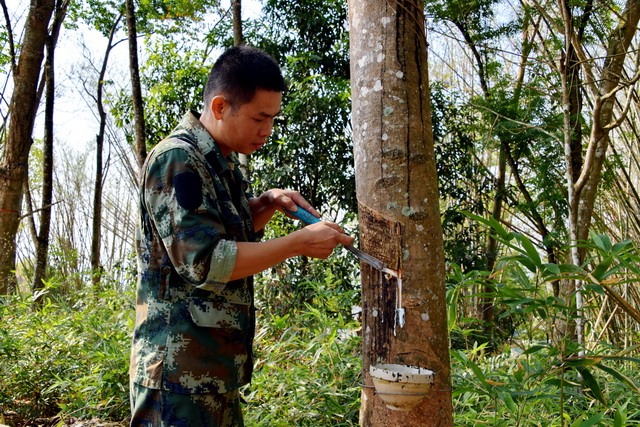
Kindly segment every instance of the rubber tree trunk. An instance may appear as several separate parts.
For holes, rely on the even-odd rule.
[[[446,317],[444,257],[432,131],[423,6],[422,1],[349,0],[351,77],[356,188],[359,206],[361,247],[387,263],[391,269],[399,270],[403,278],[401,282],[362,263],[363,321],[363,388],[360,421],[363,426],[452,426],[450,371]],[[379,363],[400,364],[430,369],[436,373],[430,393],[411,411],[395,411],[388,409],[373,389],[369,367]]]
[[[0,160],[0,295],[12,292],[16,284],[16,278],[12,272],[15,268],[16,242],[15,240],[18,228],[21,208],[24,182],[27,176],[26,172],[29,152],[32,144],[32,135],[37,105],[36,99],[37,89],[44,52],[45,43],[48,33],[48,26],[54,7],[54,0],[32,0],[26,21],[25,30],[19,61],[13,68],[13,77],[14,87],[9,107],[10,116],[9,129]]]

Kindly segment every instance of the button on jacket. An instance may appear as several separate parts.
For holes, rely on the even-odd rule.
[[[228,282],[235,265],[238,241],[257,241],[258,236],[253,229],[246,182],[236,166],[236,153],[224,158],[216,143],[200,122],[196,113],[188,112],[171,134],[150,151],[144,166],[140,189],[140,223],[137,234],[138,269],[137,306],[131,358],[131,377],[133,382],[151,388],[187,394],[222,393],[234,390],[249,382],[253,366],[252,345],[255,328],[255,314],[252,277]]]

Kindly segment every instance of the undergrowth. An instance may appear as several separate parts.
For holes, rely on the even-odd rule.
[[[458,309],[469,306],[468,300],[479,296],[472,291],[486,285],[486,272],[465,272],[451,265],[448,280],[448,321],[451,337],[454,426],[563,426],[572,427],[640,425],[639,332],[632,322],[628,329],[615,331],[628,345],[613,344],[595,328],[597,322],[588,322],[586,331],[591,338],[585,346],[578,345],[571,335],[550,334],[559,320],[572,321],[578,314],[573,306],[544,290],[552,281],[568,277],[589,277],[591,281],[585,288],[586,314],[594,313],[603,295],[626,283],[635,286],[640,275],[638,249],[628,241],[613,245],[601,236],[594,236],[592,266],[544,265],[529,242],[522,236],[504,235],[516,254],[500,261],[501,276],[492,275],[497,320],[494,326],[465,318]],[[0,312],[0,421],[13,426],[32,425],[63,425],[68,418],[99,419],[127,423],[129,413],[128,372],[130,341],[134,315],[133,283],[108,285],[97,293],[89,286],[83,290],[60,292],[60,286],[49,283],[39,295],[24,293],[2,298]],[[362,378],[360,322],[351,315],[360,304],[360,292],[344,272],[355,270],[339,259],[287,269],[286,265],[256,281],[258,320],[255,343],[255,369],[252,383],[242,389],[246,426],[357,426]],[[305,281],[287,273],[296,269],[304,269]],[[500,334],[486,332],[493,327],[503,328]]]
[[[121,420],[128,416],[128,365],[131,329],[133,325],[133,299],[131,293],[113,288],[98,292],[78,291],[71,302],[67,296],[56,293],[56,285],[49,284],[36,295],[16,295],[3,298],[0,308],[0,411],[6,424],[25,425],[37,419],[59,417],[95,418]],[[36,296],[40,296],[39,303],[35,303]]]

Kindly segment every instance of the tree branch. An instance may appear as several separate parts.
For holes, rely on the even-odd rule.
[[[15,74],[17,70],[16,56],[15,51],[15,47],[13,37],[13,30],[5,0],[0,0],[0,3],[2,7],[5,20],[8,37],[9,47],[10,51],[11,67],[13,73]]]

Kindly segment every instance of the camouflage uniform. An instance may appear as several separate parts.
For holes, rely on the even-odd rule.
[[[247,186],[239,169],[235,167],[236,157],[235,152],[225,159],[218,146],[200,122],[195,112],[189,112],[170,136],[151,150],[144,165],[140,196],[140,224],[137,237],[138,267],[137,309],[131,356],[131,372],[132,390],[138,386],[186,395],[221,394],[234,391],[250,381],[253,367],[252,346],[255,328],[253,277],[229,282],[235,263],[237,250],[236,241],[257,241],[259,236],[254,232],[248,199]]]

